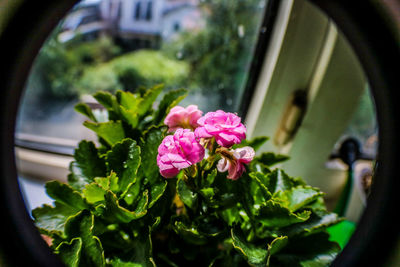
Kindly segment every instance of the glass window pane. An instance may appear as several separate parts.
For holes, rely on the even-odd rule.
[[[181,104],[195,103],[204,111],[220,109],[234,112],[238,111],[267,0],[232,1],[220,0],[182,0],[144,1],[86,0],[79,3],[65,18],[49,37],[36,59],[26,86],[26,90],[18,118],[17,136],[28,137],[34,135],[72,140],[93,139],[92,133],[81,125],[85,118],[73,110],[74,105],[80,101],[95,103],[90,95],[99,90],[113,92],[120,90],[134,91],[142,86],[149,87],[162,83],[166,85],[165,92],[172,89],[185,88],[189,91],[189,95]],[[144,19],[139,22],[131,18]]]

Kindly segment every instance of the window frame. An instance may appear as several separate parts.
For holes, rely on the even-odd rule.
[[[15,136],[15,146],[17,151],[16,156],[21,174],[39,179],[42,177],[44,181],[48,180],[51,174],[54,174],[56,170],[61,170],[66,163],[55,166],[41,159],[53,155],[57,158],[62,158],[66,162],[72,161],[74,151],[80,140],[73,140],[62,138],[58,138],[16,133]],[[263,18],[259,29],[267,28],[264,30],[260,30],[258,35],[247,78],[241,102],[239,106],[239,113],[243,116],[249,104],[249,100],[254,86],[259,78],[261,68],[263,64],[263,60],[257,60],[262,58],[268,48],[270,39],[272,38],[272,33],[280,1],[278,0],[267,0],[267,5],[264,10]],[[145,10],[143,10],[143,3],[152,3],[152,0],[138,0],[134,5],[134,19],[137,20],[137,5],[140,5],[139,20],[141,21],[146,17],[148,5],[145,5]],[[32,161],[33,157],[27,156],[27,154],[32,155],[32,153],[36,153],[37,160]],[[44,168],[32,168],[33,164],[38,164]],[[65,182],[65,176],[54,177]],[[64,175],[68,169],[66,169],[61,171]],[[39,170],[43,170],[42,174]]]

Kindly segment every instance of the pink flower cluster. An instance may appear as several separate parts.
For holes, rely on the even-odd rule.
[[[204,156],[205,150],[199,143],[196,139],[193,132],[188,129],[181,129],[177,129],[173,136],[171,135],[166,136],[158,148],[158,152],[157,161],[160,171],[161,175],[166,178],[171,178],[177,175],[180,170],[188,167],[202,160]]]
[[[225,148],[229,148],[235,144],[240,144],[242,140],[246,138],[246,128],[241,122],[241,118],[235,114],[219,110],[215,112],[209,112],[202,117],[203,112],[199,110],[196,105],[191,105],[185,108],[179,106],[173,107],[163,122],[169,127],[168,132],[174,132],[174,134],[166,136],[160,145],[158,149],[157,163],[159,167],[161,175],[166,178],[171,178],[177,175],[179,171],[199,162],[204,158],[205,152],[204,147],[200,144],[200,140],[206,140],[214,138],[217,144]],[[245,170],[244,164],[250,163],[254,156],[254,150],[249,147],[237,149],[226,153],[232,153],[233,157],[229,157],[229,159],[223,157],[218,164],[218,170],[222,172],[228,171],[228,178],[234,180],[239,178]],[[232,161],[232,158],[237,159]]]

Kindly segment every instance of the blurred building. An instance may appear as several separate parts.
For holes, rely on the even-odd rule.
[[[65,19],[60,36],[60,41],[68,41],[78,34],[84,36],[89,36],[89,39],[100,34],[108,34],[127,46],[134,48],[155,48],[159,47],[162,41],[173,39],[179,32],[186,31],[196,31],[204,26],[204,20],[198,6],[198,0],[86,0],[77,5],[71,13]]]
[[[101,3],[101,0],[85,0],[78,3],[73,9],[65,18],[62,22],[61,27],[61,31],[58,37],[59,41],[64,42],[69,41],[73,39],[77,36],[81,36],[83,39],[88,40],[94,39],[98,37],[98,35],[105,31],[108,25],[102,18],[99,7]]]

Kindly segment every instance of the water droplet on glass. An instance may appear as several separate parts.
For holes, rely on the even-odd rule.
[[[267,29],[267,27],[263,26],[265,27],[261,27],[260,32],[262,33],[266,33]]]
[[[238,27],[238,36],[241,38],[243,38],[245,34],[245,29],[244,25],[240,24]]]

